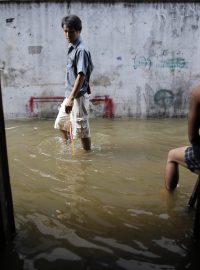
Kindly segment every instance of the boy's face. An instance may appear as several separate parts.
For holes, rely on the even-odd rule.
[[[65,25],[64,24],[63,29],[65,37],[68,41],[68,42],[73,44],[80,36],[80,31],[76,31],[74,28],[70,28]]]

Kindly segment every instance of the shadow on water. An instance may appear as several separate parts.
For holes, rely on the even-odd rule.
[[[24,269],[24,263],[22,259],[20,259],[20,257],[14,246],[8,246],[5,248],[0,248],[0,265],[1,270],[7,270],[5,269],[14,270],[20,270]]]
[[[199,248],[192,241],[192,230],[194,215],[194,210],[187,212],[186,205],[197,177],[184,169],[180,170],[180,181],[179,186],[173,194],[168,194],[163,188],[163,176],[165,163],[168,149],[187,144],[186,120],[117,120],[96,119],[91,121],[93,149],[90,153],[84,153],[80,148],[80,143],[75,141],[75,155],[72,155],[71,145],[64,145],[58,135],[52,128],[53,121],[24,121],[7,122],[7,134],[9,161],[15,212],[17,232],[13,247],[1,253],[3,265],[3,269],[51,270],[56,269],[93,269],[131,269],[147,270],[154,269],[198,269]]]

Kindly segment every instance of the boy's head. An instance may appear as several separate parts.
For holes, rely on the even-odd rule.
[[[62,19],[62,23],[61,24],[62,28],[63,28],[65,24],[68,28],[73,29],[76,31],[77,31],[81,32],[82,28],[82,23],[79,17],[75,15],[71,15],[67,16]]]
[[[82,29],[82,23],[79,17],[75,15],[70,15],[63,18],[61,23],[62,29],[63,27],[64,34],[66,38],[70,43],[74,43],[79,37]]]

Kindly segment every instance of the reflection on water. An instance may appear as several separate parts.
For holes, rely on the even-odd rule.
[[[24,265],[22,269],[49,269],[131,269],[195,269],[197,256],[191,240],[194,212],[187,213],[186,205],[197,177],[181,167],[179,188],[170,196],[163,187],[163,177],[166,158],[169,149],[187,144],[187,119],[155,120],[122,120],[92,119],[91,126],[93,147],[91,153],[85,153],[81,148],[80,141],[75,141],[75,152],[73,156],[71,145],[64,145],[59,135],[53,128],[53,121],[14,121],[6,123],[6,130],[10,172],[16,220],[17,234],[15,241],[16,251]]]

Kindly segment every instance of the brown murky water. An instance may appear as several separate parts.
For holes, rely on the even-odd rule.
[[[14,204],[17,232],[15,243],[16,251],[23,265],[23,269],[53,270],[74,269],[145,269],[195,269],[197,256],[195,248],[192,243],[192,231],[194,211],[188,212],[186,206],[197,177],[182,167],[180,171],[180,184],[177,190],[173,195],[169,196],[163,187],[163,177],[166,158],[169,149],[187,144],[187,119],[154,120],[118,119],[113,120],[103,119],[91,119],[91,126],[93,149],[89,154],[80,149],[80,141],[75,141],[75,152],[73,156],[71,146],[64,146],[58,132],[53,129],[53,121],[40,120],[26,121],[10,121],[6,123],[6,131],[10,172]]]

